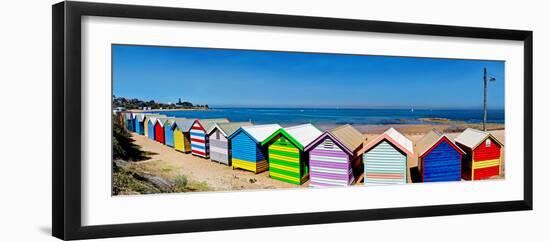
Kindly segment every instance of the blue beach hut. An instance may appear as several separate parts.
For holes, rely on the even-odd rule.
[[[422,182],[434,182],[457,181],[461,181],[461,162],[464,152],[447,137],[438,131],[434,129],[425,135],[415,144],[414,149],[418,156],[418,165],[421,175]]]
[[[233,169],[237,168],[254,172],[255,173],[259,173],[268,170],[267,152],[266,149],[261,146],[261,143],[275,132],[283,127],[277,124],[270,124],[268,125],[244,126],[240,128],[228,137],[232,147],[231,160]]]

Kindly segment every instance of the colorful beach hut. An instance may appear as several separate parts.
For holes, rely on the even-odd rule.
[[[133,116],[131,112],[125,112],[124,114],[125,126],[128,131],[133,131],[133,121],[132,123]]]
[[[240,128],[228,137],[232,147],[231,159],[232,167],[250,171],[256,173],[262,172],[268,169],[267,154],[265,149],[259,144],[262,142],[272,134],[281,128],[281,126],[277,124],[269,124],[263,125],[244,126]]]
[[[364,149],[363,161],[364,163],[364,181],[366,185],[373,184],[403,184],[407,183],[407,160],[409,157],[413,157],[413,145],[411,141],[403,135],[393,128],[391,128],[371,141],[368,142]]]
[[[438,131],[434,129],[426,134],[414,144],[414,151],[418,157],[418,167],[420,172],[421,182],[427,182],[461,181],[461,165],[462,155],[465,154],[461,149],[452,142],[449,138]]]
[[[316,127],[311,124],[303,124],[279,129],[267,138],[260,144],[263,146],[267,146],[268,152],[269,174],[272,178],[294,184],[300,185],[309,179],[309,165],[308,156],[303,149],[323,133]]]
[[[144,122],[144,132],[149,139],[154,140],[155,138],[155,125],[157,121],[157,118],[164,117],[166,117],[163,115],[147,115]]]
[[[154,126],[154,139],[158,142],[165,144],[166,136],[165,138],[165,133],[164,124],[169,120],[174,118],[172,117],[158,117]]]
[[[142,113],[138,113],[134,115],[134,131],[139,134],[142,135],[144,135],[144,123],[145,117],[147,114]]]
[[[190,131],[191,141],[191,146],[192,154],[204,158],[209,158],[209,141],[207,133],[216,123],[229,123],[229,119],[221,118],[219,119],[199,119],[194,122],[192,126]]]
[[[361,162],[362,154],[361,150],[366,139],[361,133],[350,125],[343,125],[326,131],[304,149],[309,154],[310,176],[310,186],[314,187],[337,186],[346,186],[352,184],[359,173],[354,174],[353,168],[358,166],[361,167]]]
[[[187,118],[169,118],[164,122],[163,127],[164,131],[165,145],[172,147],[174,147],[174,125],[177,120],[184,120]]]
[[[209,131],[208,136],[210,148],[210,160],[218,162],[227,165],[231,166],[231,146],[228,137],[236,131],[243,126],[250,126],[253,124],[250,122],[233,122],[231,123],[215,123],[213,128]]]
[[[501,142],[488,132],[468,128],[455,139],[455,143],[466,153],[463,157],[462,162],[462,177],[467,180],[477,180],[486,179],[500,175],[501,161],[501,149],[503,145]]]
[[[186,153],[190,153],[191,151],[191,143],[190,132],[191,128],[195,122],[195,119],[186,119],[184,120],[176,120],[172,126],[172,128],[174,139],[174,149],[181,152]]]

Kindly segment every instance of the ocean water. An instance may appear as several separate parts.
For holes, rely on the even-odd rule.
[[[483,114],[483,110],[471,109],[436,109],[432,110],[428,109],[392,109],[353,109],[319,108],[306,108],[302,109],[298,108],[215,108],[208,110],[188,110],[153,112],[175,117],[196,118],[228,118],[231,122],[246,121],[251,121],[256,124],[269,124],[276,123],[283,126],[287,126],[304,123],[310,123],[322,126],[329,126],[345,124],[360,125],[395,124],[419,124],[424,123],[420,118],[444,118],[457,121],[462,121],[470,123],[478,123],[482,122]],[[488,110],[488,122],[493,123],[504,123],[504,110]]]

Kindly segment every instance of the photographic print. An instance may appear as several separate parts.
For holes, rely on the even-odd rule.
[[[505,127],[504,60],[455,59],[274,51],[113,44],[112,49],[112,195],[135,195],[139,194],[211,192],[292,188],[365,187],[376,185],[419,184],[434,182],[461,182],[505,179],[504,131]]]

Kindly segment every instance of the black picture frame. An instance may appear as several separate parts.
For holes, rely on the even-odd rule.
[[[480,213],[526,210],[532,210],[533,199],[532,178],[532,133],[533,99],[532,94],[533,58],[533,31],[528,31],[405,23],[299,16],[192,9],[113,4],[68,1],[58,3],[52,6],[53,23],[52,44],[53,113],[52,130],[53,155],[52,160],[53,187],[52,202],[52,235],[61,239],[79,239],[161,234],[237,229],[345,222]],[[523,199],[498,202],[395,208],[273,215],[158,222],[89,226],[81,225],[81,88],[81,20],[82,16],[95,16],[184,21],[306,28],[436,36],[444,36],[523,41],[524,45],[524,188]]]

